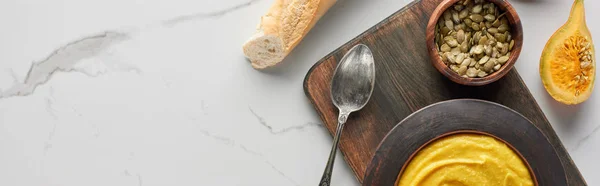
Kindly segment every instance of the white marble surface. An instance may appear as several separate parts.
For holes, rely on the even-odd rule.
[[[0,42],[0,185],[20,186],[41,185],[47,186],[112,185],[116,186],[189,185],[307,185],[317,185],[330,149],[331,139],[302,92],[302,80],[308,69],[320,58],[410,2],[406,0],[340,0],[284,62],[277,68],[261,72],[252,69],[242,55],[240,46],[253,32],[259,18],[271,4],[271,0],[169,0],[5,0],[0,2],[0,21],[2,25]],[[597,92],[586,103],[576,106],[564,106],[552,100],[543,89],[538,73],[538,60],[546,40],[568,17],[571,1],[559,0],[512,0],[522,19],[525,33],[524,49],[516,66],[590,186],[600,184],[600,131],[600,99]],[[359,185],[339,155],[332,180],[335,185]],[[600,37],[599,1],[587,0],[586,4],[588,24],[594,36]]]

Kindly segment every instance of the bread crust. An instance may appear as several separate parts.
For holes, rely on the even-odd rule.
[[[256,32],[243,46],[243,51],[245,55],[251,62],[253,67],[257,69],[261,69],[273,66],[280,62],[295,48],[318,21],[337,0],[276,0],[265,15],[261,17],[261,21]]]

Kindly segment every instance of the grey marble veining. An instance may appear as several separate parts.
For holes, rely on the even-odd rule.
[[[0,185],[121,185],[125,186],[182,185],[308,185],[316,185],[324,167],[331,143],[331,137],[303,93],[302,81],[306,72],[317,60],[407,4],[410,0],[339,0],[280,66],[260,72],[252,69],[241,53],[241,44],[253,34],[260,19],[273,2],[268,0],[197,1],[179,0],[170,1],[128,0],[78,1],[70,0],[28,1],[11,0],[0,2],[0,19],[6,28],[0,38],[0,96],[0,179]],[[600,108],[600,100],[595,96],[583,104],[571,107],[558,104],[547,95],[539,79],[538,63],[542,48],[549,37],[566,20],[571,2],[558,0],[536,1],[516,1],[512,1],[523,22],[525,39],[524,48],[516,67],[590,186],[600,184],[600,179],[593,176],[600,171],[598,158],[600,154],[599,116],[595,114]],[[332,182],[336,185],[359,185],[347,165],[339,163],[335,168]],[[600,1],[586,1],[588,24],[593,35],[600,35],[600,24],[593,21]],[[542,12],[553,12],[551,17]],[[337,162],[344,162],[339,155]]]

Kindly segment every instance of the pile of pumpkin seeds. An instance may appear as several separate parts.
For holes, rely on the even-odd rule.
[[[454,71],[463,77],[475,78],[477,77],[481,78],[499,70],[508,60],[512,49],[515,43],[510,32],[510,26],[504,12],[500,12],[500,9],[493,3],[483,0],[461,0],[446,10],[439,19],[436,29],[436,33],[435,37],[439,55],[443,62],[447,65]]]

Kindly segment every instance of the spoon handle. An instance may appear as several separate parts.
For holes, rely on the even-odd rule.
[[[345,123],[349,114],[349,113],[340,112],[338,119],[338,124],[336,128],[336,132],[333,140],[333,144],[328,161],[320,182],[318,186],[330,186],[332,172],[336,154],[337,152],[337,148],[342,131]]]

